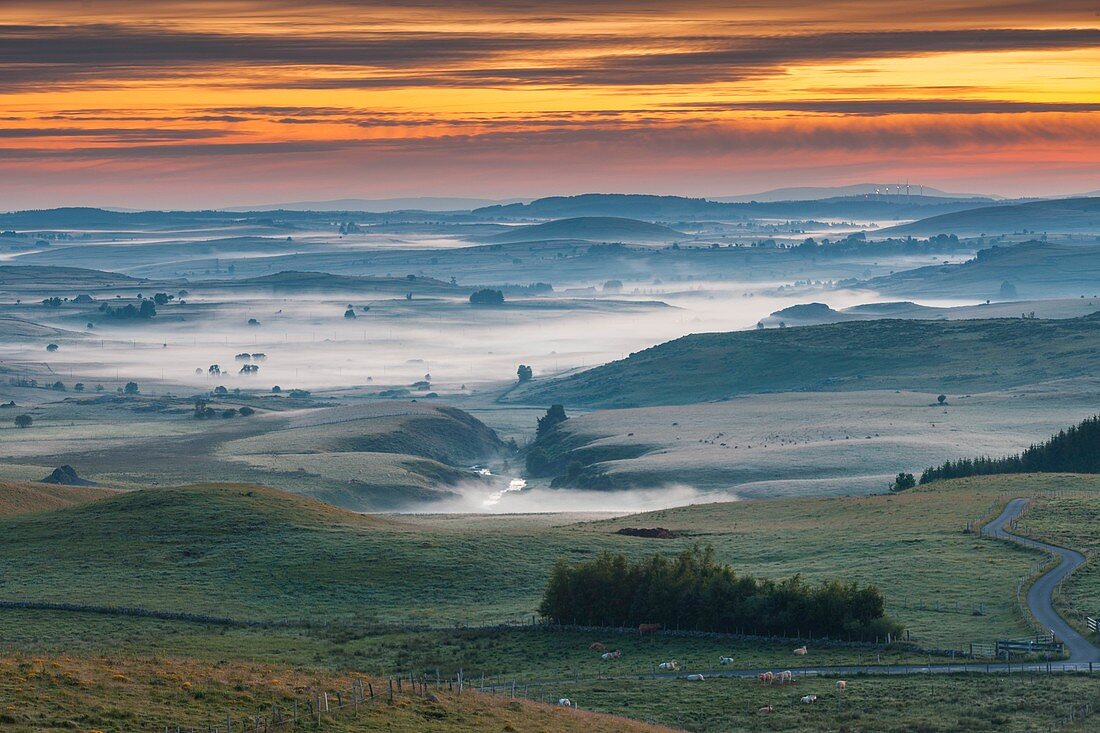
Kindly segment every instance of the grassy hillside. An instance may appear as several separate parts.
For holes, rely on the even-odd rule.
[[[1034,241],[1012,246],[996,247],[979,251],[975,258],[960,264],[927,266],[871,279],[864,284],[877,291],[907,295],[933,295],[1014,300],[1018,298],[1081,297],[1094,298],[1098,291],[1096,284],[1100,275],[1100,246],[1065,245]],[[1013,287],[1014,295],[1001,295],[1001,287],[1006,281]]]
[[[412,292],[416,293],[453,292],[458,288],[443,281],[428,277],[392,277],[336,275],[324,272],[284,271],[275,274],[230,281],[204,281],[192,283],[189,287],[192,291],[207,288],[223,289],[230,288],[253,289],[270,289],[279,293],[308,292],[352,293],[357,292]]]
[[[506,231],[484,238],[488,242],[507,243],[561,239],[575,239],[605,241],[671,241],[684,238],[685,234],[668,227],[634,219],[615,217],[579,217],[553,221],[530,226],[510,228]]]
[[[960,392],[998,389],[1059,378],[1094,375],[1097,371],[1092,355],[1100,345],[1100,316],[1061,320],[1013,319],[946,321],[884,320],[741,332],[690,335],[638,352],[625,359],[559,379],[534,381],[508,394],[507,401],[534,404],[564,403],[568,406],[617,407],[687,404],[753,393],[812,390],[905,389]]]
[[[32,658],[9,654],[0,657],[0,697],[6,705],[0,714],[2,728],[13,733],[80,730],[113,733],[170,728],[205,730],[212,724],[224,725],[227,715],[234,719],[234,730],[245,727],[246,717],[270,714],[272,704],[291,712],[297,699],[302,718],[314,690],[329,691],[331,704],[335,706],[337,690],[347,695],[358,675],[251,663],[203,663],[179,657],[165,658],[74,657]],[[381,699],[358,710],[324,715],[324,730],[336,732],[389,731],[393,733],[464,733],[484,730],[607,733],[654,733],[665,728],[595,713],[567,710],[549,705],[477,694],[448,692],[445,688],[432,691],[435,700],[404,690],[391,704]],[[387,682],[370,679],[377,694],[381,697]]]
[[[0,519],[1,599],[132,606],[257,620],[308,619],[316,623],[345,619],[355,628],[371,621],[443,625],[530,618],[557,557],[581,559],[607,549],[637,558],[654,552],[675,553],[699,543],[714,545],[718,559],[760,577],[782,578],[800,572],[808,581],[836,577],[878,584],[886,594],[888,612],[909,627],[915,641],[931,647],[1021,633],[1012,605],[1015,580],[1029,566],[1031,555],[1010,545],[976,539],[959,531],[1004,491],[1030,492],[1059,486],[1095,491],[1100,479],[1048,475],[942,482],[897,496],[758,501],[693,506],[618,519],[568,525],[549,517],[367,517],[283,492],[243,485],[210,485],[141,490],[62,510]],[[623,526],[662,526],[678,534],[672,540],[645,540],[616,533]],[[969,614],[980,603],[985,603],[986,616]],[[12,611],[0,611],[2,625]]]
[[[52,289],[73,290],[94,290],[104,288],[138,286],[147,281],[116,273],[76,267],[54,266],[46,266],[0,265],[0,286],[5,288],[38,292]]]
[[[35,483],[9,482],[0,482],[0,517],[8,517],[27,513],[42,512],[85,503],[110,496],[116,492],[93,487],[65,486]]]
[[[1025,230],[1055,233],[1085,232],[1100,233],[1100,198],[1070,198],[981,207],[955,213],[949,213],[923,219],[907,224],[881,230],[880,235],[931,235],[945,233],[966,236],[1009,234]]]

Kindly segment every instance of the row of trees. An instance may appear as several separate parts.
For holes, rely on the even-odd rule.
[[[1010,473],[1053,472],[1100,473],[1100,415],[1086,419],[1077,425],[1061,431],[1043,443],[1033,445],[1021,453],[1001,458],[984,457],[948,461],[939,466],[925,469],[919,483],[924,484],[938,480],[981,475]]]
[[[621,554],[602,553],[594,559],[571,565],[562,558],[554,567],[538,611],[553,622],[628,627],[651,622],[672,628],[733,633],[737,632],[788,635],[797,631],[822,636],[863,638],[899,634],[901,626],[885,616],[883,594],[875,587],[831,580],[815,585],[806,583],[797,575],[779,582],[735,573],[733,567],[716,562],[712,548],[695,548],[670,559],[659,554],[632,564]]]

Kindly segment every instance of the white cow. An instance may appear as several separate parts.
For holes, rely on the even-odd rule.
[[[558,702],[558,706],[568,707],[572,707],[571,701],[567,698],[560,698]]]
[[[705,677],[701,674],[690,674],[685,676],[684,680],[685,679],[689,681],[704,681]]]
[[[600,655],[600,658],[605,661],[621,658],[621,650],[616,650],[611,652],[607,652]]]
[[[658,667],[660,670],[669,671],[676,671],[679,667],[678,663],[674,660],[665,662],[659,664]]]
[[[803,656],[807,655],[808,651],[807,646],[803,646],[793,650],[794,655]]]
[[[846,689],[848,683],[844,680],[837,680],[836,685],[837,689],[842,691]]]
[[[734,663],[734,659],[731,657],[727,657],[723,656],[719,658],[719,665],[730,665]]]
[[[811,704],[817,702],[817,696],[813,694],[809,694],[801,697],[801,703],[807,704]]]
[[[788,684],[792,683],[793,679],[793,674],[790,670],[786,670],[779,673],[776,677],[779,684]]]

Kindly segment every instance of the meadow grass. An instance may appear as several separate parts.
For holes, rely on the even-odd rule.
[[[913,642],[927,648],[966,648],[967,643],[1027,633],[1013,610],[1015,580],[1030,567],[1032,554],[1015,546],[964,534],[964,525],[1004,494],[1022,495],[1057,487],[1095,490],[1097,478],[1069,476],[1012,476],[944,482],[897,495],[741,502],[690,506],[617,519],[558,525],[542,516],[495,518],[362,516],[279,491],[244,485],[210,485],[135,491],[81,506],[0,520],[0,560],[5,568],[0,589],[1,599],[131,606],[264,621],[303,620],[315,623],[432,625],[442,627],[531,620],[552,564],[559,556],[578,561],[607,549],[636,558],[658,552],[675,553],[697,544],[714,546],[718,558],[745,573],[777,579],[798,573],[810,581],[835,577],[878,585],[886,595],[887,611],[908,627]],[[616,534],[622,526],[664,526],[680,535],[673,540],[649,540]]]

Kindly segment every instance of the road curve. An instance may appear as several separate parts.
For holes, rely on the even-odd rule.
[[[1085,558],[1081,553],[1017,535],[1006,530],[1004,526],[1018,517],[1030,502],[1025,498],[1017,498],[1010,501],[1000,515],[983,529],[983,534],[1048,552],[1060,557],[1060,563],[1034,581],[1027,593],[1026,602],[1032,614],[1041,625],[1053,632],[1056,637],[1064,643],[1069,654],[1069,662],[1083,663],[1100,662],[1100,649],[1080,634],[1055,611],[1051,600],[1057,585],[1085,562]]]

